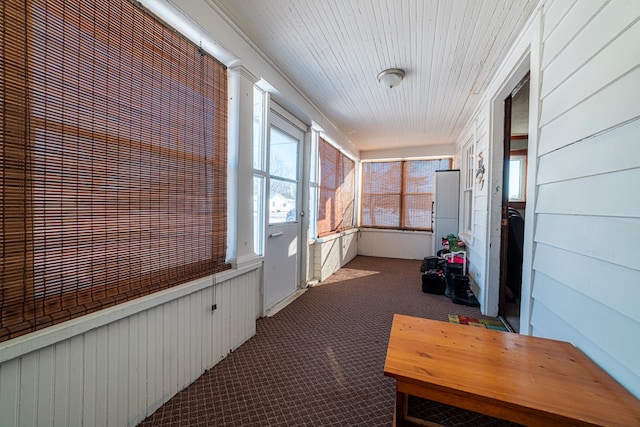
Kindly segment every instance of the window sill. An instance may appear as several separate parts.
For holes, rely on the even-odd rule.
[[[515,209],[524,210],[526,207],[526,201],[510,201],[509,203],[508,201],[508,206],[513,208]]]
[[[473,239],[473,237],[471,233],[469,232],[463,232],[459,234],[458,238],[466,244],[470,244]]]
[[[323,243],[331,241],[339,238],[345,236],[353,234],[358,232],[360,230],[357,228],[351,228],[353,229],[346,230],[339,233],[336,233],[321,237],[315,239],[314,242],[317,243]]]
[[[390,233],[402,233],[423,234],[427,235],[429,234],[433,234],[433,232],[432,231],[420,230],[410,230],[379,228],[360,228],[359,231],[367,232]]]

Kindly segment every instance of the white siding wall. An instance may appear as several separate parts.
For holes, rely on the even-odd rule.
[[[486,161],[490,188],[488,196],[476,194],[473,242],[470,248],[471,269],[482,292],[497,292],[497,279],[493,280],[492,261],[500,249],[491,244],[500,221],[492,221],[494,192],[502,184],[495,161],[502,154],[501,103],[518,79],[513,70],[529,62],[531,66],[531,96],[528,196],[524,251],[522,331],[572,342],[633,393],[640,396],[640,292],[640,103],[640,2],[620,0],[582,0],[577,2],[550,0],[542,3],[531,27],[525,30],[496,75],[457,146],[460,151],[474,125],[477,133],[476,153],[487,149]],[[486,270],[482,280],[483,263]]]
[[[540,137],[538,148],[537,199],[535,214],[533,294],[531,324],[534,334],[573,342],[635,394],[640,397],[640,256],[640,101],[640,2],[617,0],[568,2],[557,0],[544,6],[542,46]]]
[[[0,426],[135,426],[175,394],[187,386],[255,333],[255,317],[260,276],[259,268],[212,286],[198,290],[109,323],[5,361],[0,366]],[[215,299],[218,309],[212,313],[211,306]],[[121,310],[121,305],[111,310]]]

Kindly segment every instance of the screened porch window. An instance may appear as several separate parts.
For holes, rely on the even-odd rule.
[[[449,159],[439,159],[435,160],[415,160],[380,162],[364,162],[362,166],[362,190],[361,227],[369,227],[431,231],[431,212],[434,193],[434,175],[436,170],[450,169],[451,163]]]
[[[355,179],[355,162],[324,139],[320,138],[319,147],[320,179],[317,230],[319,237],[349,229],[354,227]]]
[[[0,94],[3,110],[0,120],[2,170],[0,180],[3,267],[0,271],[0,341],[2,341],[229,268],[225,261],[226,225],[227,98],[226,67],[128,0],[89,3],[75,0],[6,0],[0,12],[2,62],[0,66]]]

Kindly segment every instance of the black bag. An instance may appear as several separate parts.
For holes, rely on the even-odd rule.
[[[427,257],[424,257],[424,258],[421,265],[420,271],[424,273],[430,270],[434,270],[438,268],[439,261],[439,257],[435,256],[431,256]]]
[[[436,269],[432,269],[425,272],[422,276],[422,292],[432,294],[443,295],[445,291],[445,283],[444,278]]]

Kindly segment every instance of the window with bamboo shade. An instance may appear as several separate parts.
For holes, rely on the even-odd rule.
[[[226,67],[129,0],[90,1],[64,0],[5,0],[0,7],[1,27],[0,97],[2,97],[0,171],[2,252],[0,295],[0,342],[24,334],[229,268],[225,261],[226,235],[227,86]]]
[[[354,227],[353,218],[354,214],[355,182],[355,162],[348,157],[324,139],[320,138],[319,151],[320,172],[319,199],[317,228],[318,236],[320,237],[346,230]]]
[[[450,169],[451,165],[450,159],[438,159],[434,160],[416,160],[377,162],[362,162],[362,183],[361,226],[366,227],[431,231],[431,212],[434,193],[433,184],[436,170]]]

